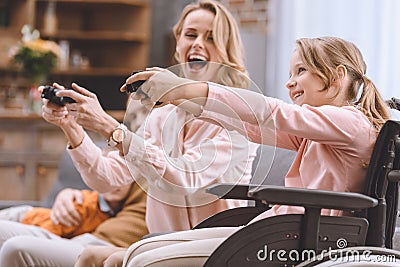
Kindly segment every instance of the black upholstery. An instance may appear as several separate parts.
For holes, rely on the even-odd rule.
[[[400,166],[400,122],[394,121],[388,121],[383,127],[376,142],[368,169],[364,194],[290,188],[264,185],[253,191],[248,193],[248,198],[253,198],[273,204],[280,204],[301,206],[305,207],[305,213],[301,215],[284,215],[268,218],[246,226],[235,233],[222,243],[209,258],[204,266],[231,266],[289,266],[299,263],[307,259],[296,256],[305,252],[317,254],[324,250],[344,248],[339,241],[346,242],[346,247],[370,246],[391,248],[397,212],[399,170]],[[339,209],[354,213],[352,217],[346,216],[320,216],[321,208]],[[286,253],[286,262],[271,256],[264,259],[266,248],[269,252],[282,250],[289,252],[293,251],[299,253],[290,258]],[[207,190],[218,194],[225,191],[227,185],[216,185]]]

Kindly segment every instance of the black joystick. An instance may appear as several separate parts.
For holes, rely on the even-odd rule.
[[[147,94],[143,92],[140,88],[143,83],[147,81],[145,80],[139,80],[134,82],[130,84],[128,84],[126,85],[126,89],[128,93],[134,93],[142,94],[146,96],[146,98],[149,98]],[[157,100],[156,105],[160,105],[163,103],[158,101]],[[141,71],[135,71],[130,75],[133,75]]]
[[[41,97],[45,99],[46,99],[50,100],[48,101],[59,106],[64,106],[68,103],[75,103],[77,102],[73,99],[69,97],[61,97],[56,95],[56,94],[59,90],[52,86],[45,86],[42,92]]]
[[[126,85],[127,89],[127,92],[129,93],[133,93],[137,92],[135,93],[145,94],[140,88],[141,85],[145,82],[147,81],[145,80],[139,80],[134,82],[130,84],[128,84]],[[134,72],[133,74],[132,72],[132,75],[136,73],[138,72]]]

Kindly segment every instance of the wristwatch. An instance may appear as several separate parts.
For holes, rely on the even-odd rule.
[[[121,123],[118,127],[113,130],[108,140],[107,141],[108,146],[113,147],[117,146],[118,144],[122,143],[125,138],[127,134],[128,129],[127,128],[124,124]]]

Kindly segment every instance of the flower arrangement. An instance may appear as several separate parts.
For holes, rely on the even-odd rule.
[[[13,63],[20,67],[23,75],[33,84],[43,84],[46,80],[52,69],[56,67],[60,53],[60,48],[56,42],[41,39],[39,31],[33,30],[26,24],[21,31],[23,36],[21,41],[18,45],[11,49],[10,54]]]

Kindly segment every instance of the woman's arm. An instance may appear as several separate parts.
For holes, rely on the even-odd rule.
[[[102,110],[95,96],[86,90],[74,84],[73,88],[84,92],[86,96],[72,90],[63,90],[63,87],[55,83],[53,86],[60,90],[60,94],[73,98],[77,103],[61,107],[50,103],[46,99],[42,108],[42,115],[45,120],[60,127],[64,132],[69,142],[67,150],[73,160],[74,164],[88,186],[100,192],[106,192],[117,187],[130,184],[134,179],[128,169],[124,160],[119,154],[118,150],[103,152],[100,148],[96,146],[86,133],[78,121],[82,123],[87,127],[101,133],[106,137],[114,129],[114,125],[120,124]]]
[[[84,181],[89,187],[102,193],[123,186],[128,185],[136,180],[135,179],[134,175],[130,172],[123,157],[121,157],[118,150],[103,150],[96,146],[86,133],[85,136],[81,144],[75,148],[69,148],[67,150],[71,157],[75,166],[81,175]]]

